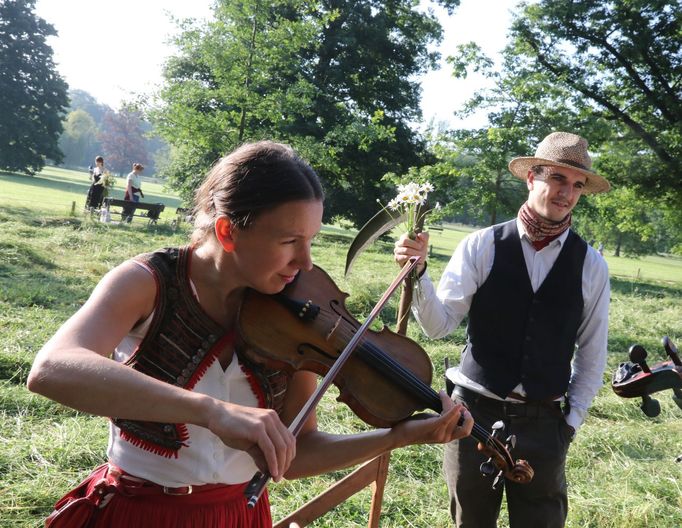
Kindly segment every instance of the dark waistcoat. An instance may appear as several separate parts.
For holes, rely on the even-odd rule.
[[[479,383],[503,399],[521,382],[530,400],[542,400],[564,394],[568,387],[576,338],[583,310],[582,275],[587,244],[571,230],[557,259],[537,292],[533,292],[515,220],[494,226],[495,251],[493,266],[487,279],[474,295],[469,313],[468,340],[462,359],[461,371],[469,378]]]
[[[134,369],[164,382],[191,390],[224,348],[233,346],[235,339],[234,333],[228,333],[205,313],[193,295],[189,280],[189,267],[192,252],[189,247],[179,248],[169,248],[138,256],[134,259],[152,271],[157,287],[154,313],[147,334],[125,364]],[[185,424],[147,422],[113,418],[114,424],[120,428],[122,438],[142,448],[167,457],[176,456],[189,438],[188,430]],[[259,406],[274,408],[280,413],[286,389],[286,375],[280,371],[267,371],[247,363],[240,354],[239,361],[259,400]]]

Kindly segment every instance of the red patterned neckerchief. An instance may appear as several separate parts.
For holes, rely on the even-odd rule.
[[[540,216],[525,202],[520,209],[518,215],[529,239],[538,251],[544,247],[570,227],[573,213],[569,213],[561,222],[552,222]]]

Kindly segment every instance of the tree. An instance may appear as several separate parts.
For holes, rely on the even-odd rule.
[[[94,119],[85,110],[79,109],[69,113],[64,123],[64,130],[59,140],[59,146],[64,155],[64,162],[68,165],[82,167],[93,163],[94,158],[99,152],[101,147],[97,139],[97,126]]]
[[[455,77],[464,78],[473,70],[494,82],[491,88],[477,92],[457,114],[463,117],[480,110],[487,111],[488,124],[479,129],[462,129],[441,133],[432,146],[432,150],[439,162],[432,178],[438,199],[444,203],[443,216],[479,225],[491,225],[515,216],[527,193],[526,185],[508,172],[508,163],[512,157],[530,155],[544,136],[555,130],[574,129],[589,137],[600,137],[604,135],[602,120],[591,120],[587,126],[580,111],[563,103],[567,96],[565,88],[549,85],[508,47],[503,54],[504,61],[498,71],[491,59],[485,56],[474,42],[458,47],[456,54],[447,58]]]
[[[358,0],[352,2],[297,0],[278,0],[265,5],[256,0],[237,3],[224,1],[217,3],[214,20],[203,26],[185,24],[177,43],[180,53],[168,61],[165,76],[167,82],[160,95],[163,102],[150,112],[159,132],[172,144],[174,153],[168,177],[189,198],[205,168],[241,141],[268,137],[290,143],[311,161],[323,179],[328,195],[326,215],[342,214],[358,223],[365,220],[377,210],[375,201],[385,186],[380,177],[388,171],[400,172],[422,161],[423,145],[409,124],[419,118],[419,88],[414,78],[436,63],[437,55],[426,48],[441,38],[441,29],[434,15],[418,11],[414,2],[403,0],[382,1]],[[452,9],[459,0],[445,0],[441,2]]]
[[[619,165],[612,175],[616,183],[635,185],[639,193],[652,197],[668,194],[678,205],[682,196],[682,82],[682,56],[680,44],[682,29],[682,4],[677,0],[580,1],[544,0],[534,5],[524,4],[512,27],[515,51],[532,61],[538,70],[544,73],[548,85],[561,85],[571,92],[570,103],[577,107],[589,105],[594,113],[615,123],[612,141],[622,144],[621,152],[628,151],[631,155],[610,160],[611,166]]]
[[[113,112],[113,109],[107,105],[101,103],[89,93],[83,90],[77,89],[69,90],[70,108],[71,111],[82,110],[89,114],[97,125],[101,123],[107,113]]]
[[[57,72],[53,60],[53,52],[46,42],[46,37],[57,34],[54,27],[34,14],[35,0],[1,0],[0,5],[0,169],[33,174],[43,168],[46,158],[59,162],[63,158],[58,146],[58,139],[62,129],[62,117],[68,105],[67,85]]]
[[[124,107],[119,113],[111,112],[105,115],[99,137],[102,147],[106,165],[112,171],[119,174],[123,174],[130,171],[133,163],[138,162],[143,164],[147,163],[148,156],[142,131],[142,124],[139,112]]]

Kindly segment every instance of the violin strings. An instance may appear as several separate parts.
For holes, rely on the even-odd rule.
[[[357,345],[356,352],[360,358],[372,367],[380,371],[390,379],[400,385],[409,388],[414,396],[418,398],[433,410],[442,410],[439,397],[432,388],[382,351],[363,336]],[[341,320],[338,324],[347,323],[339,328],[338,336],[344,341],[348,341],[357,329],[353,328],[346,328],[350,325],[346,319],[321,308],[318,317],[323,323]]]
[[[376,368],[384,368],[384,373],[395,382],[401,383],[411,390],[412,394],[423,402],[430,402],[429,409],[436,411],[438,406],[442,408],[438,394],[428,385],[366,339],[363,336],[357,346],[357,350]],[[346,325],[340,328],[338,335],[347,343],[357,330],[341,315],[331,310],[321,307],[317,317],[323,322],[335,322],[339,320]],[[478,440],[488,446],[496,448],[488,431],[478,423],[474,422],[471,435]]]

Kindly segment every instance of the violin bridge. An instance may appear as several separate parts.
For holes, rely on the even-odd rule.
[[[337,334],[341,327],[341,323],[343,319],[340,315],[333,325],[326,337],[326,340],[331,343],[338,342],[343,343],[342,336],[337,337]]]

